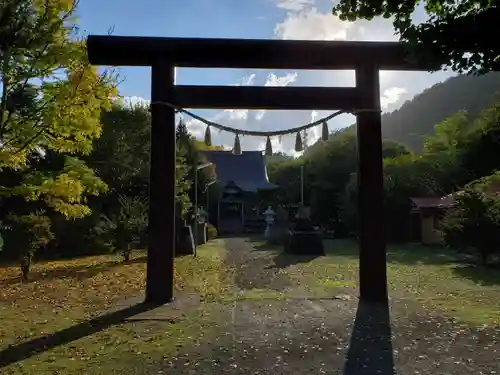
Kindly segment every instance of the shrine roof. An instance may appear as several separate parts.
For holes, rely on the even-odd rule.
[[[243,151],[241,155],[236,155],[229,151],[200,151],[206,160],[216,165],[215,169],[217,180],[221,185],[226,186],[232,182],[243,191],[250,192],[255,192],[259,190],[272,190],[277,188],[278,186],[269,182],[267,174],[267,170],[265,157],[261,151]]]

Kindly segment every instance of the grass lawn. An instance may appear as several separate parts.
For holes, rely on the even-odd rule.
[[[250,240],[255,248],[252,252],[252,265],[248,270],[246,260],[239,267],[239,275],[253,278],[255,288],[234,289],[236,281],[233,270],[223,262],[226,251],[222,240],[216,240],[199,248],[197,257],[186,256],[176,259],[176,281],[177,295],[196,294],[202,302],[181,310],[185,314],[175,319],[135,319],[100,322],[94,318],[115,309],[125,299],[142,295],[145,285],[145,253],[135,252],[132,261],[124,264],[115,256],[96,256],[73,260],[42,263],[35,265],[29,283],[19,283],[17,267],[0,267],[0,373],[9,375],[32,374],[138,374],[156,373],[158,363],[180,357],[187,348],[213,342],[217,336],[231,331],[224,327],[228,307],[237,300],[281,299],[293,296],[326,297],[342,294],[357,294],[358,261],[357,246],[354,242],[336,240],[326,242],[327,255],[320,257],[300,257],[283,254],[280,248],[266,246],[262,242]],[[421,304],[430,311],[443,312],[470,325],[500,325],[500,270],[480,267],[472,267],[457,261],[456,253],[413,245],[388,247],[389,263],[388,272],[392,298],[401,306],[404,302]],[[20,357],[8,357],[9,347],[24,348]],[[58,336],[64,338],[57,344],[35,338]],[[271,288],[282,273],[284,277],[282,283],[283,289],[276,290]],[[40,352],[34,353],[32,342]],[[260,262],[260,257],[269,258],[264,262]],[[74,334],[75,326],[80,333]]]
[[[390,285],[390,295],[401,300],[417,301],[428,309],[435,309],[464,322],[481,325],[500,325],[500,269],[475,266],[458,261],[456,252],[438,248],[428,248],[418,245],[397,245],[388,247],[388,277]],[[330,296],[334,293],[339,294],[348,290],[352,291],[357,288],[358,274],[358,251],[356,242],[340,240],[331,240],[326,242],[327,256],[304,260],[303,257],[283,256],[280,249],[267,248],[275,257],[275,261],[284,273],[296,281],[294,291],[319,296]]]
[[[188,313],[173,324],[167,320],[159,321],[131,321],[110,326],[38,354],[0,368],[1,374],[67,374],[84,373],[89,374],[142,373],[144,368],[134,368],[139,361],[143,367],[145,359],[154,362],[155,358],[169,355],[183,345],[194,344],[215,328],[210,313],[211,301],[216,300],[225,290],[230,273],[222,264],[224,249],[221,241],[217,240],[198,248],[197,258],[189,256],[176,259],[176,293],[195,293],[205,302]],[[145,286],[145,252],[134,252],[132,262],[123,263],[114,255],[95,256],[73,260],[58,261],[35,264],[29,283],[20,283],[18,278],[19,270],[18,266],[0,268],[0,351],[77,325],[104,313],[121,301],[142,294]],[[0,352],[0,363],[4,365],[5,357]]]

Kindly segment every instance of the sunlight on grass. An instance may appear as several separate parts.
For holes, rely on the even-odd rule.
[[[486,269],[482,267],[473,268],[465,267],[456,262],[457,254],[449,250],[437,248],[428,248],[417,245],[400,245],[388,247],[388,276],[391,296],[395,297],[410,298],[416,300],[429,309],[439,309],[458,319],[478,324],[500,325],[500,269]],[[316,265],[312,264],[313,272],[317,278],[316,285],[322,285],[331,279],[357,282],[358,274],[357,244],[347,241],[330,241],[328,245],[328,256]],[[474,270],[465,275],[464,269]],[[481,280],[488,280],[484,284]]]
[[[418,302],[428,309],[438,309],[457,319],[476,324],[500,325],[500,270],[480,267],[466,267],[456,262],[457,253],[437,248],[428,248],[417,245],[400,245],[388,247],[388,275],[391,296],[395,298],[408,298]],[[317,258],[309,262],[293,264],[283,270],[297,284],[296,288],[307,292],[313,297],[320,297],[337,294],[348,290],[357,293],[358,273],[358,255],[357,244],[351,241],[335,240],[326,242],[327,256]]]
[[[422,263],[413,265],[394,262],[389,264],[388,273],[389,281],[392,291],[401,295],[412,296],[427,307],[440,309],[459,320],[467,321],[479,324],[500,325],[500,276],[498,285],[481,285],[479,276],[476,280],[464,278],[458,271],[461,266],[455,263],[439,264]]]
[[[101,314],[119,302],[142,294],[145,286],[145,252],[136,251],[130,263],[122,263],[118,257],[113,255],[96,256],[66,261],[45,262],[34,266],[31,283],[18,283],[18,267],[0,267],[1,300],[0,311],[0,346],[2,350],[11,345],[16,345],[75,325]],[[207,332],[215,328],[210,312],[211,307],[208,302],[188,313],[173,324],[167,321],[144,322],[140,321],[117,325],[1,369],[1,374],[22,374],[89,373],[119,373],[118,369],[126,369],[130,373],[134,362],[165,355],[180,346],[201,340]],[[176,293],[186,292],[199,294],[201,301],[217,300],[226,291],[231,272],[223,264],[224,250],[222,241],[216,240],[198,248],[197,258],[190,256],[177,258],[175,262],[176,282]]]
[[[286,298],[288,294],[281,292],[275,291],[267,289],[261,289],[256,288],[244,291],[243,291],[238,295],[231,298],[234,301],[252,300],[256,301],[268,299],[277,300],[282,300]]]

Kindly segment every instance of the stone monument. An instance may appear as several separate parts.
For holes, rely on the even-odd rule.
[[[176,202],[175,223],[175,256],[188,255],[193,255],[195,250],[193,235],[192,231],[191,226],[187,225],[185,220],[182,216],[182,205],[180,202]]]
[[[270,205],[263,214],[267,225],[264,234],[265,238],[269,240],[271,232],[271,227],[272,227],[275,220],[275,217],[276,213],[272,209]]]
[[[207,219],[208,215],[201,205],[198,210],[198,217],[195,221],[195,230],[196,246],[202,245],[206,243],[207,241],[206,229],[207,225]]]
[[[288,237],[285,246],[285,252],[294,254],[317,255],[323,255],[324,251],[323,240],[321,232],[313,226],[310,217],[310,209],[302,204],[299,204],[295,222],[288,231]]]
[[[289,215],[288,211],[281,206],[279,206],[276,211],[276,217],[275,221],[270,229],[270,235],[268,241],[271,244],[275,244],[284,245],[287,241],[289,226]]]

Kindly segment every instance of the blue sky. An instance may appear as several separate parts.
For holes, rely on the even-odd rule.
[[[86,34],[106,34],[112,27],[114,35],[243,38],[333,40],[396,40],[391,23],[386,20],[367,22],[346,23],[331,15],[332,0],[148,0],[143,2],[110,0],[81,0],[78,10],[82,31]],[[178,69],[176,83],[204,85],[208,84],[221,85],[240,83],[244,85],[351,86],[354,82],[354,72],[262,71],[254,70],[205,69]],[[282,129],[308,123],[312,118],[328,114],[308,111],[216,111],[209,110],[198,112],[203,116],[229,126],[251,129]],[[384,110],[388,111],[398,108],[401,104],[426,88],[448,77],[449,73],[440,72],[432,75],[424,72],[381,72],[381,100]],[[150,72],[148,68],[120,68],[120,75],[123,80],[119,88],[120,94],[133,100],[150,99]],[[246,137],[242,139],[242,149],[262,149],[265,139]],[[275,149],[290,152],[294,142],[293,136],[283,140],[272,140]],[[355,118],[346,115],[330,122],[330,130],[352,124]],[[215,133],[213,137],[215,142],[228,146],[232,145],[232,135]],[[196,121],[189,121],[188,126],[195,136],[202,136],[204,127]],[[312,129],[310,138],[315,139],[319,134],[319,129]]]

